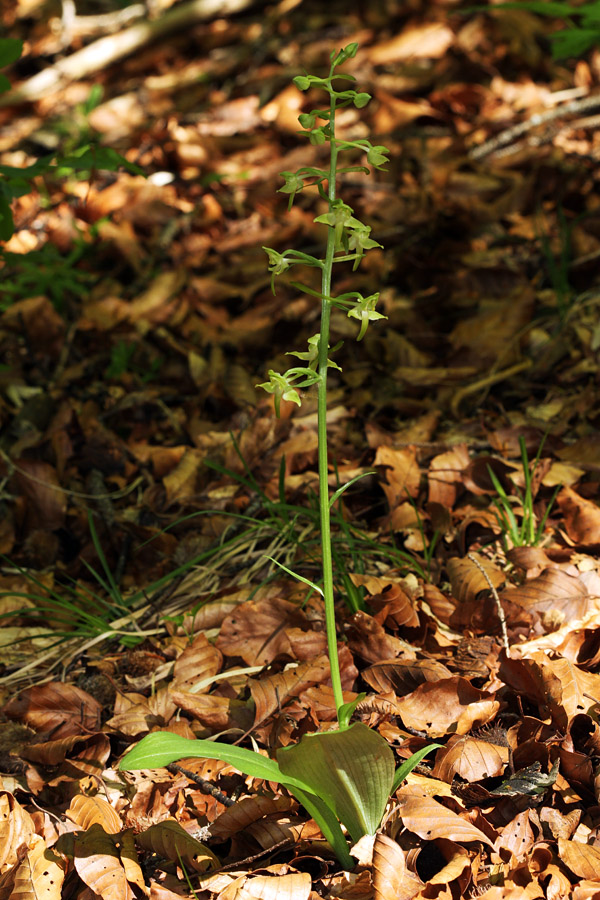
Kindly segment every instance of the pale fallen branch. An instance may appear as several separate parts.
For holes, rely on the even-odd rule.
[[[238,13],[253,5],[256,0],[191,0],[170,10],[159,19],[138,22],[117,34],[103,37],[36,74],[14,90],[0,97],[0,106],[10,106],[39,99],[57,91],[70,82],[89,76],[130,55],[143,47],[176,31],[189,28],[196,23],[207,20],[217,15],[230,15]]]

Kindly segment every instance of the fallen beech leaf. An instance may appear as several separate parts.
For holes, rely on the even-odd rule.
[[[49,532],[63,527],[67,508],[67,495],[61,488],[58,476],[54,467],[45,462],[23,459],[19,459],[18,463],[19,467],[15,475],[19,487],[19,491],[26,503],[25,507],[28,520],[30,524],[43,522],[45,527]]]
[[[330,675],[329,659],[326,655],[322,655],[313,661],[304,663],[287,669],[281,673],[256,680],[252,679],[249,683],[251,695],[255,703],[255,725],[263,721],[276,710],[280,710],[289,699],[297,696],[312,685],[317,684],[329,679]]]
[[[244,880],[241,892],[234,895],[240,900],[248,898],[252,900],[308,900],[311,894],[312,882],[310,874],[302,872],[285,874],[249,876]]]
[[[504,849],[508,850],[514,857],[520,859],[530,852],[534,844],[535,837],[531,822],[530,810],[525,810],[517,814],[514,819],[503,828],[496,844],[496,850]]]
[[[30,815],[17,801],[12,794],[3,790],[0,794],[0,872],[4,872],[18,862],[18,849],[24,846],[29,846],[31,839],[35,832],[35,827]]]
[[[423,883],[406,868],[404,851],[396,842],[382,832],[376,835],[373,850],[373,884],[375,900],[411,900],[423,888]]]
[[[129,303],[128,317],[132,323],[141,319],[155,323],[166,321],[172,313],[179,301],[177,296],[187,277],[186,273],[182,269],[163,272],[156,276],[148,288],[136,298]]]
[[[277,798],[264,796],[255,796],[251,797],[243,797],[232,806],[225,809],[211,825],[210,830],[211,837],[223,840],[247,828],[256,821],[274,813],[288,812],[293,806],[294,802],[291,798],[282,796]]]
[[[416,26],[407,26],[395,37],[387,41],[379,42],[367,52],[371,61],[374,65],[385,65],[403,60],[417,58],[439,58],[444,55],[455,39],[454,34],[449,27],[440,23],[429,22],[420,24]]]
[[[453,595],[459,603],[464,603],[470,600],[475,600],[480,592],[484,591],[489,593],[490,589],[488,581],[497,589],[506,582],[506,576],[502,571],[488,560],[483,557],[479,558],[480,567],[467,557],[463,558],[453,557],[446,562]],[[487,579],[481,570],[485,572]]]
[[[480,739],[453,735],[443,749],[437,752],[433,775],[451,784],[454,777],[458,775],[467,782],[475,782],[485,778],[502,775],[508,762],[508,748],[498,746]]]
[[[91,735],[73,735],[69,737],[35,744],[29,744],[20,751],[20,755],[25,759],[48,766],[58,766],[68,757],[71,764],[88,774],[99,774],[108,760],[110,753],[110,744],[107,734],[96,733]]]
[[[134,895],[122,864],[117,842],[120,846],[120,835],[110,836],[96,823],[86,831],[76,833],[74,841],[74,866],[81,880],[96,894],[106,900],[134,900]]]
[[[205,634],[200,632],[194,638],[191,644],[180,654],[175,663],[173,673],[173,687],[191,693],[198,693],[208,691],[210,683],[207,679],[219,673],[222,662],[222,654],[214,645],[210,643]]]
[[[110,804],[101,797],[78,794],[72,798],[69,808],[65,811],[67,816],[84,830],[88,830],[92,825],[97,824],[108,834],[119,834],[122,829],[122,823],[120,817]]]
[[[530,579],[518,586],[507,588],[503,593],[501,599],[515,603],[527,610],[551,618],[553,625],[582,618],[588,613],[591,598],[585,585],[580,578],[569,574],[556,568],[547,568],[538,577]]]
[[[361,676],[375,691],[382,692],[392,691],[400,695],[405,695],[413,691],[421,684],[428,682],[435,682],[452,677],[452,673],[442,663],[432,660],[383,659],[377,662],[362,672]]]
[[[37,731],[51,731],[54,738],[63,738],[87,732],[99,730],[102,707],[95,699],[77,686],[60,682],[49,682],[24,690],[4,707],[4,712],[9,718],[18,719]]]
[[[600,848],[564,838],[559,838],[558,843],[559,856],[566,866],[578,877],[588,879],[596,882],[600,881]]]
[[[570,539],[577,544],[593,544],[600,543],[600,508],[592,501],[581,497],[569,487],[564,487],[556,499],[564,518],[566,531]]]
[[[228,615],[222,625],[216,645],[227,656],[240,656],[247,665],[268,664],[280,653],[289,653],[290,648],[286,633],[286,627],[308,627],[308,621],[304,613],[296,605],[281,599],[272,598],[258,601],[249,601],[238,607]]]
[[[380,446],[377,450],[373,465],[383,467],[384,473],[381,486],[386,496],[391,512],[409,497],[415,498],[418,494],[420,483],[420,471],[416,458],[416,452],[414,448],[398,450],[385,446]]]
[[[435,682],[425,682],[409,695],[399,698],[398,705],[404,725],[424,733],[430,737],[441,737],[449,732],[465,734],[473,727],[481,727],[493,719],[497,713],[499,706],[494,694],[476,689],[464,678],[456,676]]]
[[[409,787],[399,789],[396,795],[399,803],[401,817],[405,826],[424,840],[430,841],[439,838],[445,838],[459,842],[479,841],[493,847],[492,841],[481,831],[469,822],[425,794],[419,795],[413,793],[413,788]]]
[[[467,444],[458,444],[450,450],[434,457],[429,465],[428,484],[428,503],[438,503],[450,509],[453,507],[462,484],[463,473],[470,464],[470,459]]]
[[[197,871],[205,872],[219,865],[219,860],[212,852],[199,841],[194,838],[174,819],[168,819],[156,824],[137,836],[138,843],[144,848],[176,863],[181,859],[188,863]]]
[[[428,884],[448,885],[465,875],[470,868],[470,862],[469,853],[466,849],[447,839],[440,838],[436,840],[436,848],[446,860],[446,865],[428,880]],[[458,884],[459,889],[463,886]]]
[[[65,866],[60,856],[47,846],[46,841],[39,835],[33,834],[28,843],[26,852],[17,864],[2,877],[2,885],[4,896],[17,897],[27,900],[36,900],[43,897],[47,900],[60,900],[62,887],[65,876]]]

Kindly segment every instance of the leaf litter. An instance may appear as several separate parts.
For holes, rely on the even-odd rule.
[[[68,149],[90,129],[150,174],[54,181],[13,201],[17,231],[6,247],[4,282],[19,285],[0,321],[2,514],[0,532],[2,850],[0,880],[4,892],[57,897],[233,897],[495,898],[599,896],[598,804],[600,619],[597,406],[597,137],[591,123],[567,116],[474,163],[475,151],[506,125],[522,122],[595,86],[598,53],[562,67],[543,50],[546,22],[523,9],[462,14],[441,4],[323,9],[309,1],[259,11],[249,2],[236,14],[199,22],[93,75],[85,72],[19,108],[0,108],[1,164],[27,166],[57,140]],[[335,504],[334,542],[342,683],[347,703],[366,690],[355,716],[387,739],[399,763],[434,740],[442,743],[393,795],[377,837],[354,847],[355,870],[343,873],[308,814],[284,791],[211,759],[126,776],[116,768],[125,749],[154,729],[259,747],[267,756],[335,720],[319,596],[281,574],[268,556],[314,580],[320,563],[316,484],[316,408],[310,394],[299,412],[282,402],[281,421],[254,386],[285,359],[290,336],[314,334],[314,308],[288,284],[274,300],[260,245],[310,247],[318,242],[318,204],[307,201],[284,216],[277,173],[319,163],[319,149],[294,140],[303,97],[288,87],[291,74],[321,67],[333,45],[359,40],[356,72],[376,99],[368,111],[348,110],[341,128],[351,139],[377,133],[392,150],[389,171],[370,184],[354,173],[344,189],[385,248],[337,285],[341,291],[380,289],[386,328],[366,335],[359,359],[342,347],[330,403],[331,490],[366,472]],[[30,62],[76,51],[82,38],[57,31],[41,5],[23,0],[2,14],[12,36],[28,36]],[[541,521],[559,487],[537,547],[506,542],[491,469],[516,519]],[[526,508],[521,439],[531,466],[531,506]],[[96,81],[105,95],[85,116],[82,110]],[[42,250],[35,275],[25,264],[31,250]],[[331,323],[341,338],[351,336],[344,316]],[[10,80],[24,84],[28,68],[16,66]],[[65,273],[64,258],[76,247],[77,259]],[[152,15],[185,6],[166,1]]]

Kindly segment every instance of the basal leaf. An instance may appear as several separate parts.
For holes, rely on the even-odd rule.
[[[362,723],[356,723],[346,730],[305,735],[298,744],[278,750],[277,757],[280,769],[284,776],[303,780],[314,794],[323,799],[346,827],[353,841],[357,842],[364,834],[374,834],[379,825],[389,798],[394,777],[394,754],[385,739]]]

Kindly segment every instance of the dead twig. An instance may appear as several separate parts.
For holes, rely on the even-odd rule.
[[[579,113],[600,107],[600,93],[592,96],[580,98],[558,106],[546,112],[532,115],[527,120],[502,131],[494,137],[471,149],[468,156],[474,160],[478,160],[497,152],[502,148],[514,143],[523,135],[528,133],[539,126],[566,116],[579,114]]]
[[[103,37],[40,72],[0,98],[0,107],[11,106],[26,102],[32,102],[56,92],[70,82],[85,78],[136,52],[153,41],[164,38],[178,30],[190,29],[195,24],[218,15],[223,16],[236,14],[255,4],[255,0],[191,0],[170,10],[157,20],[138,22],[117,34]]]
[[[468,553],[467,557],[479,570],[485,579],[488,585],[496,604],[497,612],[501,627],[503,645],[507,655],[510,656],[510,648],[507,631],[505,615],[497,591],[481,563],[473,553]]]

